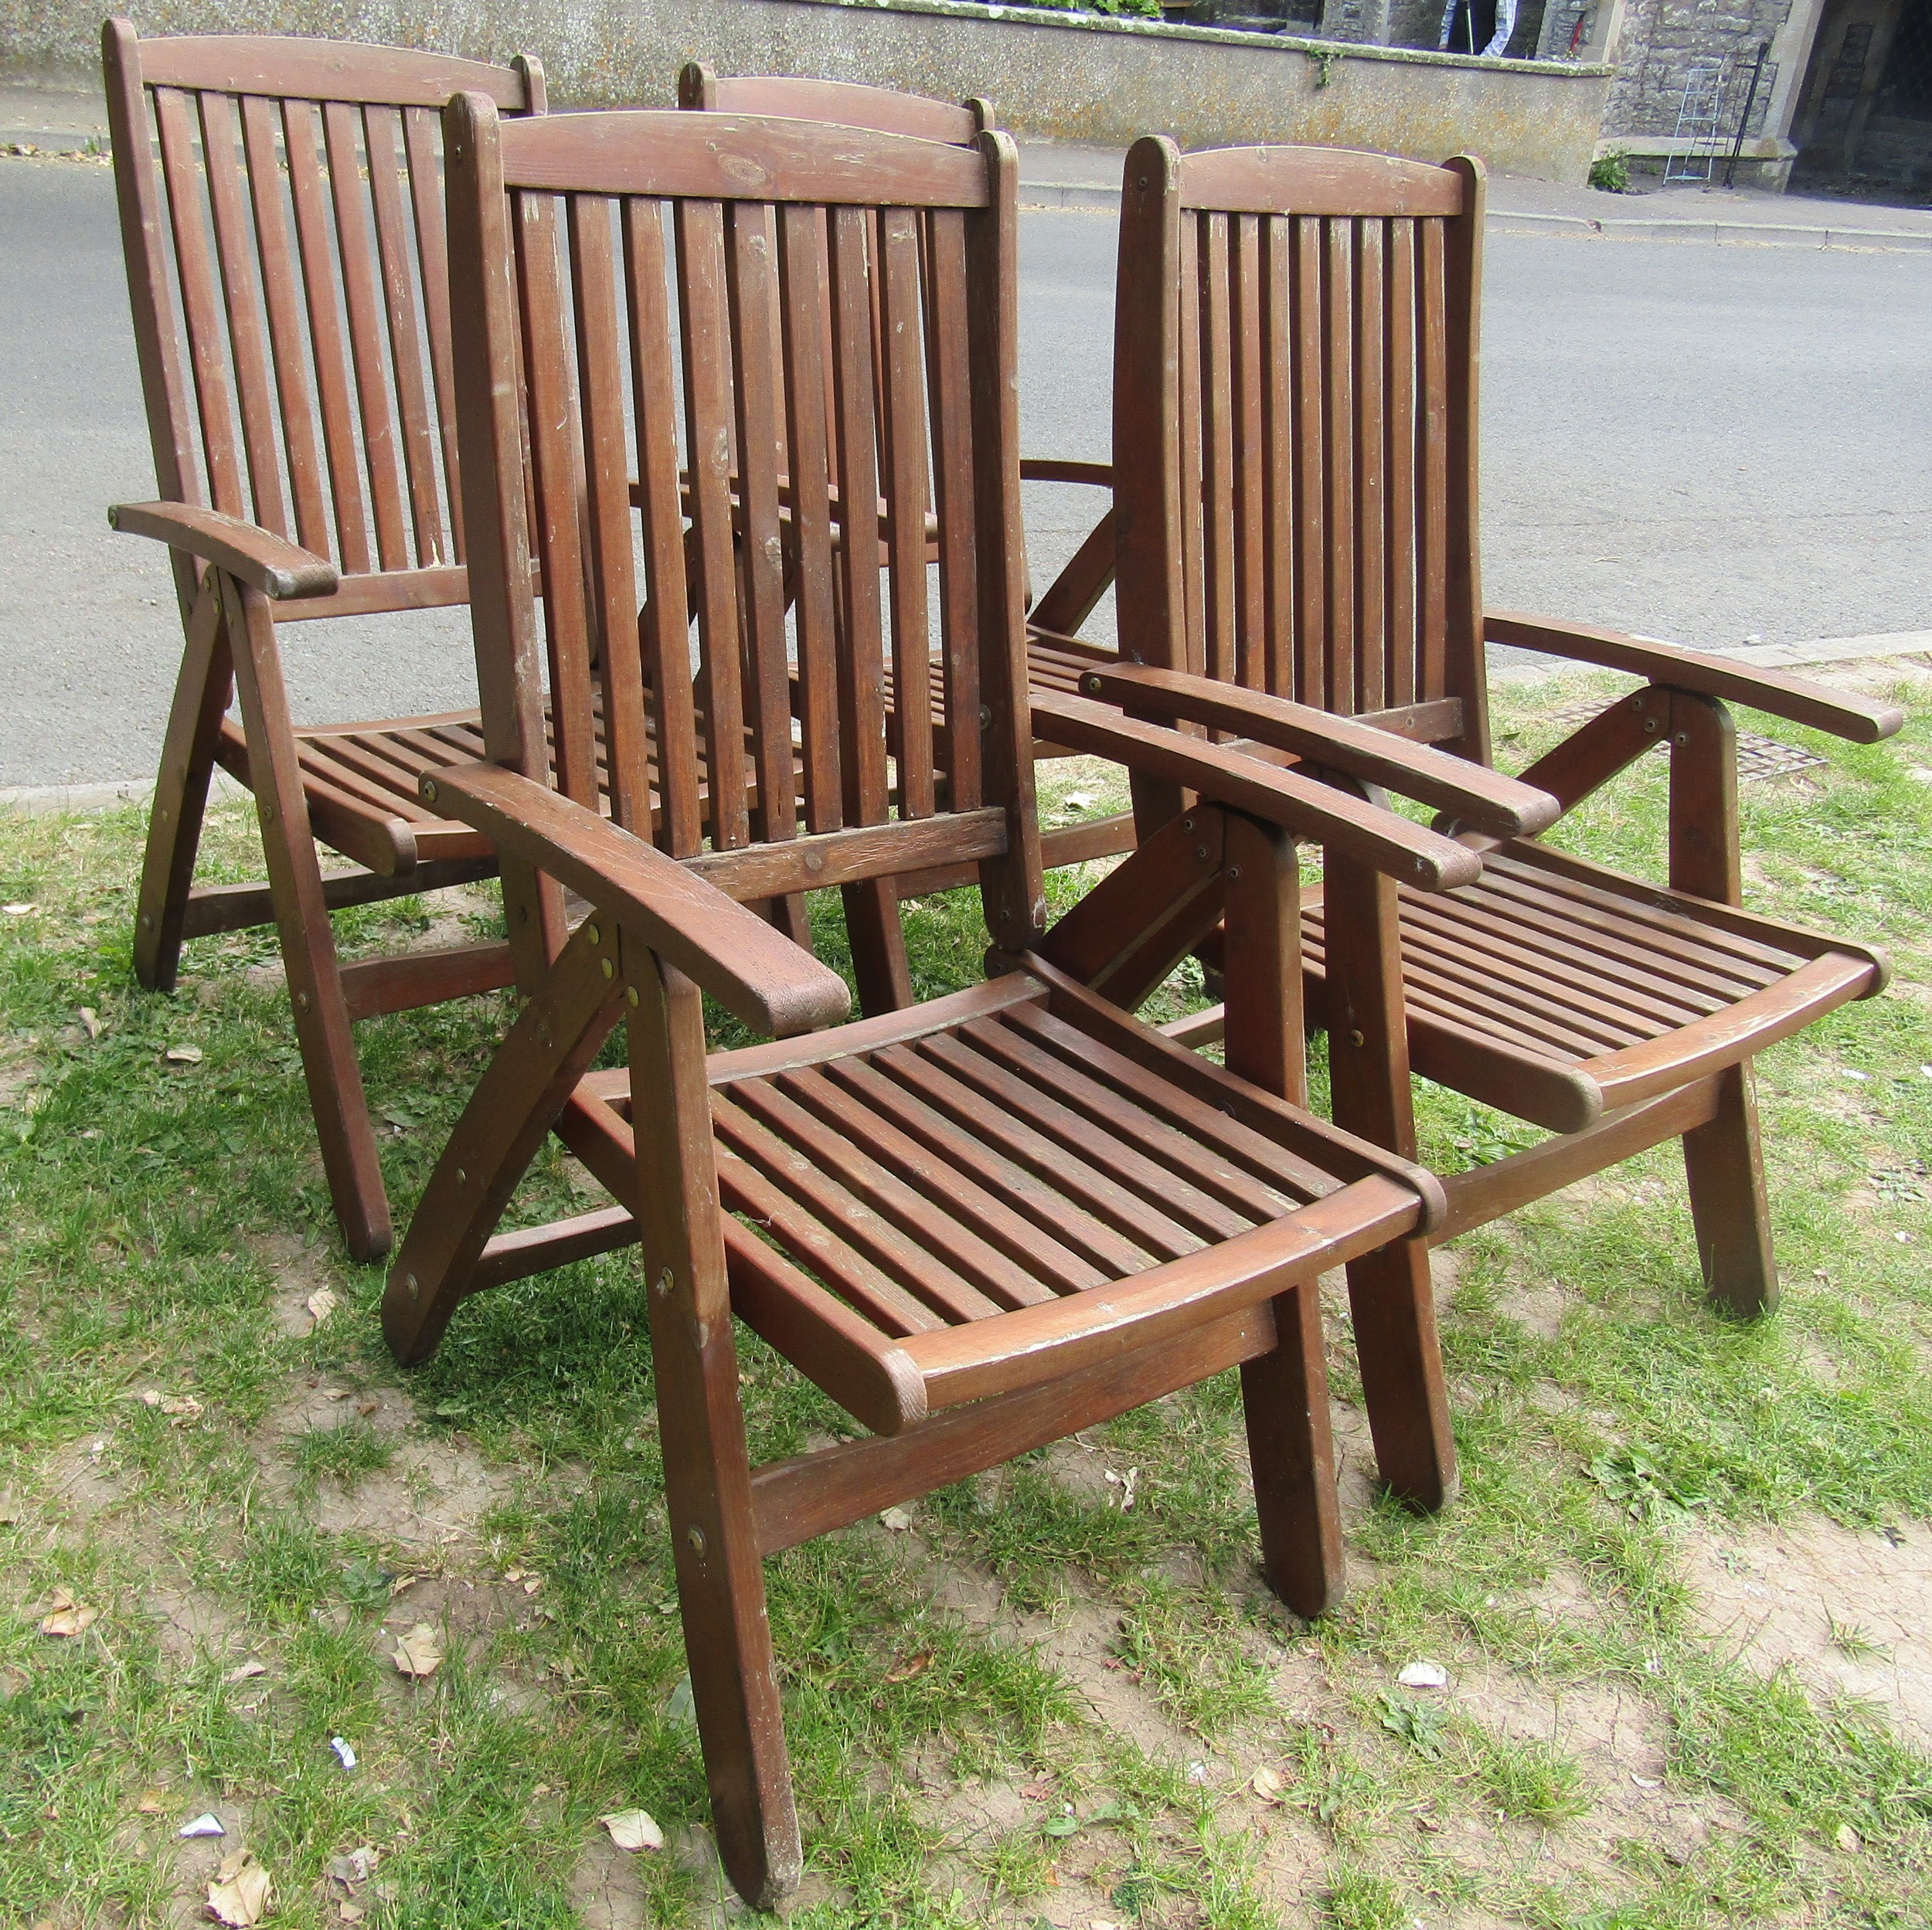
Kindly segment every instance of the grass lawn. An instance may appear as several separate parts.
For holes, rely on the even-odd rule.
[[[1923,671],[1869,671],[1920,713],[1893,744],[1851,749],[1779,727],[1829,763],[1743,790],[1750,902],[1889,946],[1899,978],[1760,1062],[1766,1150],[1786,1299],[1776,1319],[1741,1327],[1702,1303],[1679,1157],[1668,1147],[1464,1239],[1437,1256],[1464,1487],[1438,1521],[1377,1501],[1343,1300],[1329,1303],[1353,1594],[1328,1622],[1298,1625],[1259,1584],[1236,1390],[1230,1375],[767,1566],[809,1871],[794,1925],[1482,1926],[1917,1925],[1932,1914],[1932,742]],[[737,1913],[717,1877],[672,1592],[642,1285],[634,1254],[583,1264],[467,1304],[430,1367],[399,1374],[379,1336],[379,1272],[349,1264],[334,1235],[270,933],[195,942],[172,998],[134,989],[128,937],[143,821],[133,810],[90,817],[0,816],[0,1925],[91,1926],[196,1922],[216,1864],[245,1847],[272,1876],[274,1922],[484,1928],[702,1923]],[[486,998],[358,1028],[400,1222],[504,1021],[506,1001]],[[1560,827],[1571,847],[1657,875],[1665,773],[1651,758]],[[849,1424],[756,1340],[740,1336],[754,1459],[794,1451]],[[911,910],[916,980],[927,993],[970,981],[984,941],[970,892]],[[485,896],[379,907],[339,922],[350,951],[492,926]],[[1423,1088],[1424,1157],[1447,1169],[1502,1154],[1517,1130],[1503,1117]],[[1598,678],[1508,692],[1500,762],[1518,769],[1556,735],[1539,715],[1619,682]],[[590,1202],[594,1184],[553,1145],[519,1201],[532,1220]],[[253,875],[252,815],[224,805],[210,825],[207,875]],[[667,1829],[664,1851],[621,1852],[597,1819],[642,1806]],[[1049,771],[1049,809],[1112,802],[1104,772]],[[398,1670],[398,1639],[422,1624],[445,1658],[426,1678]],[[1430,1661],[1447,1686],[1404,1687],[1400,1672]],[[177,1836],[206,1810],[224,1836]]]

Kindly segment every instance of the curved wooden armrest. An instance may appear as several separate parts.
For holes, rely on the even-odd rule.
[[[541,784],[498,765],[476,762],[425,774],[420,787],[423,802],[485,832],[498,847],[533,862],[617,921],[619,927],[678,967],[743,1022],[772,1037],[787,1036],[842,1021],[851,1009],[849,990],[838,974],[708,881],[599,814]]]
[[[333,595],[341,577],[335,564],[260,527],[206,508],[164,501],[113,506],[108,511],[109,525],[119,532],[154,538],[205,559],[274,600],[297,599]]]
[[[1308,837],[1423,891],[1444,890],[1472,882],[1481,872],[1480,854],[1380,807],[1292,770],[1284,770],[1233,746],[1218,746],[1161,725],[1143,722],[1087,699],[1036,691],[1031,697],[1034,733],[1054,743],[1111,759],[1134,773],[1175,781],[1228,807]]]
[[[1114,477],[1112,464],[1049,458],[1022,458],[1019,467],[1022,481],[1067,484],[1112,488]]]
[[[1199,676],[1152,667],[1125,664],[1087,671],[1080,679],[1083,693],[1123,705],[1131,715],[1165,720],[1179,719],[1242,736],[1451,812],[1458,825],[1505,837],[1532,836],[1555,822],[1562,810],[1558,800],[1543,791],[1471,762],[1345,716]]]
[[[1486,639],[1642,676],[1658,685],[1740,703],[1852,741],[1872,743],[1893,736],[1903,725],[1903,713],[1898,708],[1836,691],[1814,682],[1673,644],[1649,642],[1600,627],[1558,622],[1523,613],[1492,610],[1485,614],[1484,630]]]

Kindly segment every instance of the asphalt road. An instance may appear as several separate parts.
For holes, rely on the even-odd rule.
[[[1707,647],[1932,627],[1932,255],[1602,240],[1493,231],[1488,240],[1483,405],[1485,569],[1488,601],[1611,624]],[[180,646],[170,586],[159,548],[107,531],[105,505],[153,494],[108,172],[91,165],[0,161],[0,787],[118,780],[151,772]],[[1107,448],[1113,226],[1108,216],[1070,212],[1022,217],[1022,416],[1027,454],[1104,458]],[[466,625],[444,614],[298,628],[285,653],[298,716],[342,718],[473,702]],[[1087,526],[1092,492],[1029,488],[1028,508],[1035,579],[1043,583]]]

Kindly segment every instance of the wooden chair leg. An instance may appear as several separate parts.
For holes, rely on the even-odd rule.
[[[1395,883],[1383,875],[1331,851],[1325,855],[1324,892],[1332,1115],[1337,1124],[1406,1158],[1414,1157],[1415,1143]],[[1432,1512],[1454,1497],[1457,1477],[1454,1442],[1440,1351],[1427,1248],[1420,1239],[1396,1241],[1351,1263],[1346,1271],[1364,1394],[1381,1478],[1389,1491],[1411,1507]]]
[[[230,700],[233,675],[218,586],[211,574],[190,610],[183,657],[165,736],[153,799],[137,912],[133,959],[138,981],[149,990],[171,992],[176,984],[183,929],[223,715]]]
[[[911,1004],[913,996],[894,880],[884,877],[842,887],[842,892],[861,1010],[869,1018],[902,1009]]]
[[[352,1257],[366,1263],[381,1258],[393,1244],[393,1226],[364,1092],[302,785],[269,603],[260,593],[224,576],[220,583],[225,622],[250,753],[250,770],[292,1011],[328,1182],[346,1246]]]
[[[628,1027],[644,1252],[668,1507],[687,1656],[720,1855],[734,1887],[755,1908],[768,1908],[797,1887],[803,1867],[753,1507],[710,1134],[701,996],[691,982],[638,947],[627,946],[625,980],[640,994]]]
[[[1318,1284],[1310,1279],[1272,1302],[1277,1344],[1270,1353],[1243,1364],[1242,1386],[1264,1572],[1281,1599],[1298,1613],[1311,1619],[1338,1606],[1345,1583]],[[1214,814],[1223,820],[1227,967],[1226,1061],[1230,1070],[1299,1105],[1307,1099],[1300,957],[1298,865],[1293,838],[1284,831],[1230,812]]]
[[[1757,1110],[1750,1068],[1747,1063],[1727,1069],[1719,1075],[1717,1109],[1713,1120],[1685,1134],[1682,1142],[1699,1261],[1709,1296],[1733,1316],[1749,1319],[1774,1312],[1779,1299],[1779,1283],[1770,1233]]]
[[[1717,1113],[1709,1122],[1685,1135],[1683,1147],[1700,1264],[1710,1298],[1737,1317],[1754,1317],[1775,1310],[1779,1290],[1763,1175],[1761,1150],[1750,1068],[1744,1063],[1719,1074]],[[1675,691],[1670,697],[1671,765],[1669,872],[1672,886],[1726,905],[1742,904],[1742,882],[1735,725],[1726,705],[1714,698]]]

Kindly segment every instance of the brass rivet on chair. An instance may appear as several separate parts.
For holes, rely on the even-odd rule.
[[[153,919],[151,915],[143,914],[139,921],[143,929],[151,929],[153,926]]]
[[[655,1291],[660,1297],[669,1296],[674,1284],[674,1277],[672,1269],[666,1268],[661,1271],[654,1284]]]
[[[1206,861],[1209,858],[1209,848],[1204,844],[1196,847],[1195,855],[1198,861]]]
[[[705,1552],[706,1542],[702,1531],[697,1525],[693,1524],[688,1528],[686,1534],[687,1541],[696,1554],[702,1557]]]
[[[437,800],[437,786],[434,780],[425,780],[422,786],[422,796],[426,802],[434,804]]]
[[[1195,828],[1195,821],[1192,816],[1184,817],[1181,822],[1181,827],[1184,834],[1192,832]]]
[[[1360,1029],[1355,1029],[1351,1031],[1349,1035],[1350,1042],[1352,1045],[1359,1048],[1365,1045],[1365,1035]]]
[[[636,987],[630,987],[626,988],[626,998],[628,1004],[634,1009],[639,1004],[639,995]]]
[[[1084,679],[1084,686],[1089,694],[1098,695],[1102,689],[1101,680],[1097,674],[1090,674]]]
[[[590,923],[587,928],[587,942],[591,947],[596,948],[601,942],[601,934],[599,926],[594,923]]]
[[[601,962],[602,975],[606,980],[614,978],[615,968],[614,961],[606,957]]]
[[[299,1009],[307,1011],[310,1005],[310,997],[307,990],[298,990],[295,995],[295,1001]]]
[[[413,1273],[406,1276],[405,1283],[409,1296],[413,1301],[417,1299],[420,1294],[420,1285],[417,1276]]]
[[[1226,875],[1230,882],[1239,882],[1242,874],[1239,865],[1228,866]]]
[[[979,711],[979,723],[982,729],[990,728],[993,720],[993,715],[990,705],[982,705]]]
[[[459,1167],[457,1170],[455,1177],[457,1184],[461,1186],[467,1184],[467,1173],[465,1169]]]

